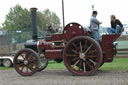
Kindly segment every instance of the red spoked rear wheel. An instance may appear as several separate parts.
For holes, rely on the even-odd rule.
[[[73,74],[78,75],[90,75],[94,73],[99,67],[101,64],[103,57],[101,48],[99,44],[94,40],[90,37],[84,36],[78,36],[80,37],[76,37],[69,41],[64,50],[64,61],[65,65],[69,71],[71,71]]]
[[[39,58],[37,53],[34,51],[30,49],[25,49],[27,48],[21,50],[15,55],[14,60],[14,66],[15,70],[21,75],[24,76],[30,76],[34,74],[38,69],[39,63],[38,64],[39,60],[38,58]]]

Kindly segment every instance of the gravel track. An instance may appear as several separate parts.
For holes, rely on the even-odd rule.
[[[128,85],[128,72],[118,71],[101,71],[101,70],[96,72],[96,74],[92,76],[74,76],[69,72],[66,70],[47,70],[40,72],[38,72],[32,76],[28,77],[23,77],[18,74],[15,70],[4,70],[6,71],[1,70],[0,73],[0,85]]]

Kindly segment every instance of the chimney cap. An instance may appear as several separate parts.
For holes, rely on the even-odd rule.
[[[36,8],[31,8],[30,10],[32,11],[36,11],[38,9]]]

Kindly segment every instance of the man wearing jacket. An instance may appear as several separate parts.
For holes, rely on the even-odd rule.
[[[99,19],[98,21],[96,17],[97,15],[97,11],[93,11],[92,14],[90,21],[90,28],[92,32],[94,40],[96,40],[98,43],[100,39],[99,26],[101,24],[103,23],[99,21]]]

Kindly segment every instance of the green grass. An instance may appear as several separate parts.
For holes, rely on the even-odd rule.
[[[104,65],[99,69],[102,70],[119,70],[128,72],[128,58],[115,58],[113,62],[108,63],[104,63]],[[59,63],[51,62],[50,63],[48,66],[48,69],[66,69],[66,67],[65,67],[63,62],[58,64]]]
[[[113,62],[109,63],[105,63],[100,69],[101,70],[119,70],[128,72],[128,58],[115,58]],[[47,69],[55,69],[53,70],[62,69],[66,69],[66,67],[65,67],[63,62],[61,63],[57,63],[53,61],[52,61],[50,62],[49,63]],[[12,67],[10,68],[0,67],[0,70],[5,70],[14,69]]]
[[[53,61],[49,62],[47,69],[66,69],[65,65],[64,67],[64,62],[60,63],[57,63]]]
[[[110,63],[106,63],[99,69],[104,70],[120,70],[128,72],[128,58],[115,58],[113,62]]]
[[[9,70],[13,69],[13,67],[0,67],[0,70]]]

